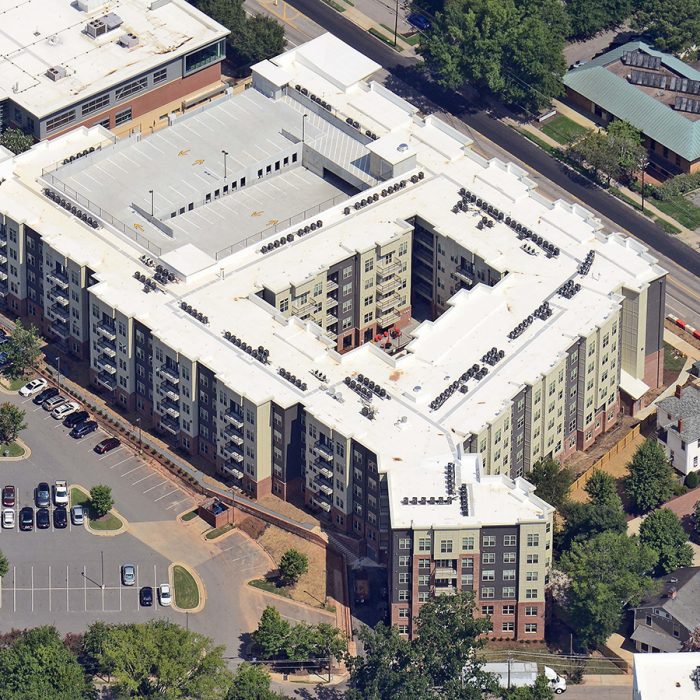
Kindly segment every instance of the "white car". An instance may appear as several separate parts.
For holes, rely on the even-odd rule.
[[[69,401],[54,409],[51,413],[51,415],[54,419],[61,420],[71,414],[75,412],[80,408],[79,404],[73,401]]]
[[[14,528],[15,524],[15,511],[12,509],[4,509],[2,512],[2,527],[8,529]]]
[[[172,602],[171,588],[169,584],[161,584],[158,588],[158,595],[159,601],[161,606],[170,606]]]
[[[65,480],[56,480],[54,487],[54,502],[56,506],[67,505],[69,501],[69,497],[67,488],[67,484]]]
[[[41,391],[46,388],[48,383],[46,379],[42,378],[37,378],[32,380],[19,389],[19,394],[26,397],[31,396]]]

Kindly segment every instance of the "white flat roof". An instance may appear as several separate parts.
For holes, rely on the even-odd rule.
[[[67,0],[27,0],[19,4],[14,0],[0,0],[0,98],[7,97],[38,117],[48,116],[90,96],[98,94],[123,81],[146,72],[159,65],[226,36],[230,32],[184,0],[168,0],[164,2],[151,2],[147,0],[117,0],[96,5],[89,13],[79,10],[78,3]],[[95,39],[83,32],[88,21],[102,17],[108,12],[116,14],[123,22],[120,26]],[[132,33],[138,37],[138,45],[127,49],[116,43],[124,33]],[[48,68],[59,66],[66,70],[67,76],[55,81],[45,75]]]
[[[696,700],[700,694],[700,652],[682,652],[680,653],[662,653],[656,654],[646,653],[634,654],[634,685],[637,692],[634,696],[634,700],[657,700],[665,698],[669,700]],[[698,674],[699,680],[695,681],[691,676]]]

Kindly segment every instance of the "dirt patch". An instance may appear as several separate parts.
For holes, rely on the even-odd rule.
[[[261,537],[268,525],[267,523],[253,516],[245,515],[238,523],[238,528],[246,534],[252,539],[257,540]]]
[[[665,318],[664,323],[664,327],[692,346],[699,350],[700,350],[700,340],[696,338],[691,334],[681,329],[673,322]]]
[[[270,494],[257,501],[262,505],[272,510],[296,521],[315,525],[320,527],[320,521],[311,514],[305,511],[291,503],[283,500],[274,495]]]

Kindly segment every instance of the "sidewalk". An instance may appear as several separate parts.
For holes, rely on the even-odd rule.
[[[391,45],[393,42],[393,31],[381,26],[385,23],[387,27],[393,26],[393,22],[380,22],[370,17],[355,6],[346,5],[342,0],[337,0],[338,4],[346,8],[342,15],[358,26],[367,31],[371,29],[387,37]],[[399,33],[397,36],[397,45],[402,55],[412,56],[416,56],[415,47],[408,43]],[[401,31],[401,25],[398,30]]]

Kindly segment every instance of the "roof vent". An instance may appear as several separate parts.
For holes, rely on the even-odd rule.
[[[397,150],[397,151],[402,153],[408,151],[409,147],[407,143],[402,143],[398,145]]]
[[[53,81],[57,81],[63,78],[67,75],[66,69],[62,66],[53,66],[48,68],[45,75]]]
[[[122,25],[123,21],[119,16],[111,12],[103,16],[92,20],[87,23],[85,29],[86,34],[94,38],[97,38],[117,28]]]
[[[126,33],[120,37],[117,43],[121,46],[125,48],[133,48],[139,44],[139,39],[135,34],[131,33]]]

